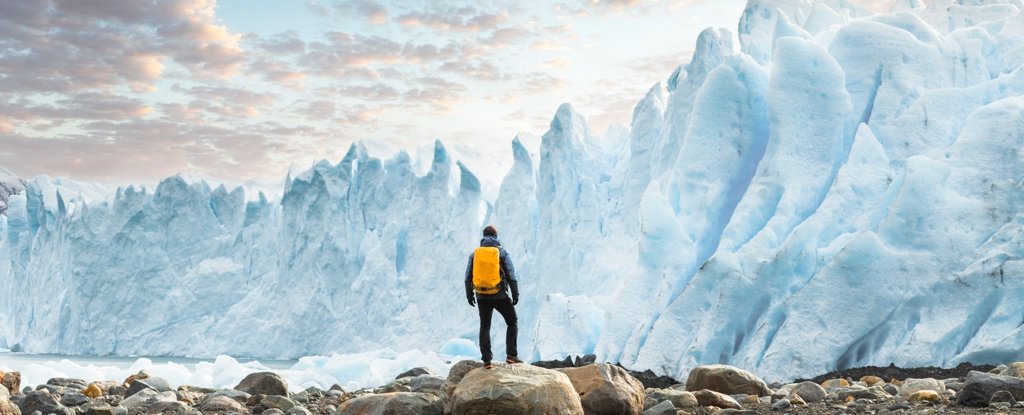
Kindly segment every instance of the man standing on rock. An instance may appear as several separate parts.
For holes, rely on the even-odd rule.
[[[498,310],[507,325],[506,338],[506,362],[510,364],[523,362],[517,357],[517,318],[514,306],[518,303],[519,296],[518,283],[510,256],[497,238],[497,229],[488,225],[483,231],[483,237],[480,242],[480,247],[470,254],[465,277],[465,286],[467,299],[471,307],[479,303],[480,325],[479,343],[485,368],[490,369],[492,357],[490,338],[490,327],[493,311]],[[511,289],[511,299],[508,293]]]

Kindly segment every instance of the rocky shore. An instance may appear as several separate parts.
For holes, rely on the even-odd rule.
[[[691,371],[684,384],[649,371],[632,372],[614,364],[596,363],[592,357],[511,365],[498,364],[488,371],[477,361],[460,361],[444,377],[417,367],[399,375],[392,383],[371,389],[347,391],[336,385],[326,390],[310,388],[297,393],[289,392],[287,381],[273,372],[252,373],[230,390],[182,386],[172,389],[166,380],[140,372],[120,382],[89,382],[81,379],[53,378],[43,385],[22,387],[19,372],[0,373],[0,415],[133,415],[166,413],[180,415],[217,414],[305,415],[478,414],[652,415],[777,413],[782,414],[1024,414],[1024,361],[997,366],[962,365],[952,369],[930,368],[904,369],[894,367],[853,369],[786,384],[768,384],[750,372],[726,365],[699,366]]]

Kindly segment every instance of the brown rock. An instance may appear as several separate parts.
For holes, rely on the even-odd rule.
[[[257,372],[248,375],[236,386],[233,389],[254,395],[258,394],[288,396],[288,384],[284,379],[275,373],[271,372]]]
[[[578,368],[557,369],[567,375],[579,396],[586,415],[638,415],[643,412],[644,392],[643,385],[636,379],[620,367],[606,363],[592,364]]]
[[[752,373],[742,369],[726,365],[707,365],[694,368],[689,374],[686,384],[686,390],[693,392],[706,389],[730,395],[741,394],[750,394],[760,396],[771,396],[771,391],[765,382]]]
[[[21,393],[21,377],[20,372],[14,371],[5,373],[2,380],[2,384],[7,388],[11,395],[15,395]]]
[[[649,388],[645,391],[646,397],[652,398],[656,402],[668,401],[672,403],[675,408],[686,408],[697,407],[699,404],[696,398],[692,392],[682,390]]]
[[[927,401],[937,403],[940,401],[940,396],[936,391],[930,390],[921,390],[912,393],[909,395],[908,400],[910,402],[920,402]]]
[[[475,369],[483,366],[483,362],[470,360],[464,360],[457,363],[451,368],[442,388],[443,396],[442,394],[443,410],[445,414],[451,414],[451,399],[456,388],[466,374]]]
[[[8,398],[4,397],[0,397],[0,415],[21,415],[20,408],[12,403]]]
[[[693,392],[700,406],[712,406],[725,409],[742,409],[742,406],[734,399],[728,395],[710,390],[705,389],[699,391]]]
[[[203,413],[214,412],[219,413],[232,412],[248,414],[249,410],[243,405],[235,400],[222,395],[206,399],[199,408]]]
[[[524,415],[583,415],[584,411],[579,396],[573,388],[571,381],[564,373],[530,365],[513,365],[495,364],[492,369],[475,369],[466,374],[456,388],[452,396],[451,406],[453,415],[513,414]]]
[[[791,405],[804,405],[808,404],[806,402],[797,391],[794,391],[787,399],[790,401]]]
[[[1000,374],[1005,376],[1009,376],[1024,379],[1024,362],[1014,362],[1007,365],[1006,369],[1002,370]]]
[[[90,398],[96,398],[103,395],[103,390],[95,383],[91,383],[86,387],[80,393]]]
[[[433,394],[408,392],[392,392],[381,394],[367,394],[344,402],[339,408],[337,414],[342,415],[400,415],[409,414],[442,415],[442,403],[440,398]]]
[[[839,378],[841,379],[833,379],[827,380],[821,383],[821,387],[825,389],[843,387],[849,387],[850,385],[849,381]]]
[[[865,385],[869,387],[873,386],[877,384],[884,384],[884,380],[876,376],[869,375],[861,377],[860,381],[865,383]]]

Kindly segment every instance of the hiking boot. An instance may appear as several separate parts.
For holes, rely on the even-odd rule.
[[[493,367],[491,362],[489,361],[484,361],[483,369],[492,369]]]
[[[511,364],[523,363],[523,361],[514,356],[510,356],[506,358],[506,363]]]

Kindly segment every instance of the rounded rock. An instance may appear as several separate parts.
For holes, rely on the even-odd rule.
[[[567,375],[558,371],[527,365],[511,365],[495,364],[492,369],[473,369],[459,383],[452,396],[451,406],[453,415],[470,415],[496,413],[503,413],[529,415],[583,415],[584,411],[580,399]]]
[[[288,384],[284,379],[275,373],[271,372],[257,372],[248,375],[236,386],[233,389],[251,394],[252,395],[259,394],[288,396]]]
[[[716,364],[712,365],[698,366],[690,371],[686,384],[686,390],[693,392],[706,389],[730,395],[737,394],[764,396],[770,396],[771,392],[766,383],[751,372],[733,366]]]
[[[557,369],[568,376],[573,387],[580,397],[581,403],[587,415],[638,415],[643,412],[644,402],[644,389],[641,383],[620,367],[605,363],[600,364],[591,364],[584,367]]]

